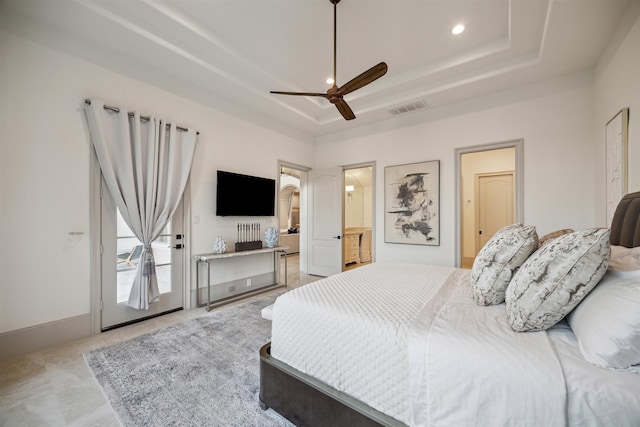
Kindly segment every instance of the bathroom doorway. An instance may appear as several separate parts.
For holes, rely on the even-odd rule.
[[[374,173],[375,165],[371,163],[343,167],[345,187],[343,205],[343,270],[348,270],[368,264],[374,261],[374,205],[375,186]]]

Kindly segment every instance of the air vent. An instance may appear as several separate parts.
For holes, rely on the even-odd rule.
[[[392,114],[396,115],[408,113],[417,111],[428,107],[428,104],[424,100],[420,100],[415,102],[395,107],[389,110]]]

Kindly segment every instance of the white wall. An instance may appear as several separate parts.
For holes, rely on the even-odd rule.
[[[186,244],[192,253],[210,252],[215,236],[222,235],[233,246],[238,218],[215,217],[215,175],[217,168],[276,179],[279,159],[299,164],[312,164],[312,148],[307,145],[160,89],[115,73],[7,32],[0,34],[2,41],[0,73],[0,193],[0,235],[3,243],[0,248],[0,333],[90,313],[90,235],[90,146],[81,110],[83,99],[91,97],[101,98],[105,103],[159,116],[200,131],[191,180],[191,214],[191,241]],[[276,218],[260,218],[262,225],[277,225]],[[69,232],[84,232],[74,237]],[[267,259],[261,263],[271,267]]]
[[[344,202],[344,228],[362,227],[364,226],[363,222],[364,200],[364,188],[358,183],[354,183],[354,191],[350,194],[347,192]]]
[[[595,152],[595,139],[593,131],[593,80],[589,74],[582,74],[518,90],[520,100],[495,107],[399,129],[322,144],[316,150],[316,166],[325,168],[377,159],[376,193],[376,237],[377,261],[408,261],[455,265],[455,202],[454,149],[520,139],[524,139],[524,177],[525,195],[524,218],[526,223],[535,225],[541,234],[560,228],[570,227],[580,229],[598,225],[594,217],[594,181],[592,177]],[[384,167],[394,165],[440,159],[440,247],[384,243],[383,225],[384,205]],[[501,97],[509,100],[508,94]],[[394,148],[389,149],[391,140]]]
[[[623,108],[629,107],[628,158],[628,192],[640,191],[640,39],[640,2],[636,2],[626,16],[631,19],[627,26],[621,24],[619,36],[622,41],[611,46],[608,55],[604,56],[597,68],[597,78],[595,86],[595,123],[598,148],[596,157],[597,167],[597,173],[594,178],[597,183],[596,190],[596,196],[598,200],[606,200],[605,173],[605,124]],[[606,215],[605,206],[603,203],[596,213],[599,224],[604,222]]]

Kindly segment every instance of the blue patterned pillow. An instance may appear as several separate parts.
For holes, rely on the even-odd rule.
[[[609,236],[609,229],[591,229],[563,235],[544,245],[523,263],[506,290],[506,305],[508,318],[512,329],[519,332],[548,329],[566,316],[596,286],[607,270],[610,249]]]
[[[477,304],[482,306],[499,304],[505,301],[505,292],[515,272],[520,266],[538,246],[538,237],[534,226],[524,226],[520,224],[513,224],[502,228],[485,244],[476,257],[472,268],[471,281],[474,298]]]

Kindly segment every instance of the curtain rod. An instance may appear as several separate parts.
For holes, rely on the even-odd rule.
[[[105,105],[102,106],[106,110],[112,111],[116,113],[120,113],[120,109],[116,107]],[[180,131],[188,131],[188,129],[183,127],[177,126],[176,125],[176,129]],[[140,116],[140,119],[146,121],[150,120],[150,116]],[[85,99],[85,103],[89,105],[91,105],[91,100],[89,99]],[[135,113],[129,112],[128,115],[129,117],[133,117]],[[166,126],[168,127],[172,124],[167,122]],[[197,131],[196,134],[199,135],[199,131]]]

